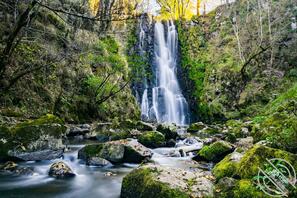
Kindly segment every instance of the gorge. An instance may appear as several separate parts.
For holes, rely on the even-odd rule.
[[[199,197],[240,198],[271,197],[272,194],[296,197],[296,180],[292,171],[297,169],[297,32],[296,26],[297,2],[292,0],[276,1],[266,0],[210,1],[166,0],[149,1],[93,0],[2,0],[0,7],[0,197],[11,198],[53,197],[62,198],[100,197],[105,198],[188,198]],[[265,178],[272,173],[277,166],[290,182],[278,181],[282,186],[281,191]]]

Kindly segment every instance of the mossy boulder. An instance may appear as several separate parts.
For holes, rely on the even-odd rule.
[[[126,131],[119,131],[105,130],[107,131],[102,131],[98,132],[97,131],[96,138],[98,141],[103,143],[104,142],[119,140],[123,139],[132,138],[132,134],[130,132]]]
[[[268,116],[262,116],[260,121],[255,120],[255,124],[252,131],[252,135],[256,141],[265,140],[269,141],[273,147],[285,150],[293,153],[297,153],[297,146],[296,142],[297,138],[297,117],[294,113],[290,114],[286,111],[289,109],[289,106],[285,106],[288,107]]]
[[[297,170],[297,155],[281,150],[268,147],[261,145],[255,145],[255,146],[246,152],[240,162],[238,166],[237,173],[235,173],[241,177],[241,178],[250,179],[257,175],[259,170],[258,168],[264,168],[264,164],[267,163],[266,159],[279,158],[286,160],[288,162]]]
[[[201,122],[196,122],[198,123],[193,123],[188,127],[187,132],[192,133],[197,132],[207,127],[206,126],[205,124]]]
[[[228,177],[224,177],[220,179],[215,186],[215,197],[224,198],[230,198],[234,197],[234,189],[236,186],[238,182],[236,179]]]
[[[155,148],[160,147],[165,145],[165,137],[162,133],[155,131],[148,131],[143,133],[139,136],[138,141],[145,146],[151,148]]]
[[[243,154],[236,152],[234,152],[228,155],[222,160],[217,164],[215,166],[212,171],[213,174],[217,179],[218,180],[224,177],[232,177],[236,174],[239,162],[243,156]]]
[[[122,184],[121,195],[122,198],[135,198],[140,197],[144,198],[148,197],[161,198],[179,198],[202,197],[212,197],[213,193],[213,185],[211,181],[206,178],[206,176],[201,173],[188,171],[181,169],[170,167],[159,166],[153,165],[146,165],[136,169],[124,177]]]
[[[236,198],[268,198],[271,197],[263,193],[260,189],[256,188],[256,186],[251,180],[247,179],[241,179],[243,180],[239,180],[236,186],[233,191],[234,195],[233,197]]]
[[[224,158],[228,153],[232,152],[233,148],[228,142],[222,141],[218,141],[208,145],[204,146],[197,154],[198,154],[196,158],[194,159],[203,159],[209,161],[217,162]]]
[[[170,140],[171,139],[175,140],[178,136],[177,130],[178,132],[178,127],[172,124],[173,125],[165,124],[159,124],[157,127],[157,131],[161,132],[165,137],[166,140]]]
[[[90,158],[97,157],[105,159],[111,162],[112,163],[122,163],[126,162],[131,163],[140,163],[145,161],[150,158],[151,158],[152,154],[152,152],[141,144],[139,143],[135,140],[119,140],[117,141],[111,141],[111,142],[88,145],[81,149],[78,153],[78,158],[86,161],[86,163],[88,162]]]
[[[36,160],[53,159],[61,156],[65,147],[62,142],[62,138],[65,137],[66,131],[63,121],[59,118],[50,114],[46,115],[34,120],[30,120],[17,124],[13,127],[9,128],[2,126],[0,130],[2,137],[0,145],[1,149],[1,156],[6,156],[16,158],[23,160]]]

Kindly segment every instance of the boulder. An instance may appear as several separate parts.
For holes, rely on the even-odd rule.
[[[224,177],[233,177],[236,173],[238,166],[238,165],[240,161],[243,156],[243,154],[236,152],[234,152],[228,155],[222,160],[217,164],[215,166],[212,171],[213,174],[218,180]]]
[[[26,161],[33,161],[48,160],[60,158],[63,156],[64,149],[53,150],[49,149],[44,149],[46,150],[42,150],[30,152],[23,152],[18,150],[8,151],[8,155],[15,158]]]
[[[200,122],[196,122],[198,123],[193,123],[188,127],[187,132],[192,133],[198,132],[199,131],[207,127],[204,123]]]
[[[91,125],[87,124],[80,124],[78,125],[68,125],[67,133],[66,131],[68,137],[78,136],[80,135],[84,135],[90,132],[91,130]]]
[[[69,166],[64,162],[60,161],[61,162],[56,162],[52,164],[50,168],[48,173],[50,177],[51,176],[57,178],[65,178],[74,177],[75,175],[75,174]]]
[[[8,156],[11,157],[17,158],[21,160],[45,160],[59,158],[63,152],[65,147],[62,142],[62,138],[65,137],[66,132],[66,128],[61,120],[57,117],[48,113],[47,115],[40,117],[39,119],[26,121],[22,123],[16,125],[10,129],[10,138],[11,143],[7,152]]]
[[[101,167],[112,166],[112,163],[105,159],[98,157],[89,157],[86,162],[86,165],[93,166],[99,166]]]
[[[172,124],[173,125],[163,124],[159,124],[157,127],[157,131],[161,132],[165,137],[166,140],[174,139],[175,140],[178,136],[178,127]]]
[[[153,165],[146,165],[138,168],[134,170],[126,176],[124,178],[122,183],[121,196],[123,198],[151,197],[158,198],[179,198],[202,197],[213,197],[213,185],[212,181],[208,179],[209,175],[205,172],[193,171],[189,171],[182,169],[172,167],[168,167]]]
[[[224,177],[220,179],[215,186],[215,197],[225,198],[234,197],[234,192],[233,194],[234,189],[236,186],[238,181],[236,179],[228,177]]]
[[[86,146],[80,150],[79,150],[78,154],[78,158],[86,161],[91,157],[99,157],[107,160],[111,162],[112,163],[121,163],[125,162],[136,163],[140,163],[152,157],[152,152],[134,139],[129,139],[125,140],[121,140],[104,143],[89,145]]]
[[[165,145],[165,137],[162,133],[155,131],[148,131],[143,133],[138,137],[138,141],[145,146],[151,148],[155,148],[160,147]]]
[[[34,169],[30,167],[19,167],[18,164],[15,163],[11,161],[7,161],[9,162],[4,163],[6,164],[0,165],[0,172],[10,173],[18,176],[21,175],[33,175],[34,173]]]
[[[247,137],[245,138],[238,138],[236,143],[234,144],[238,147],[239,147],[245,151],[253,147],[253,137]]]
[[[223,141],[218,141],[206,146],[205,146],[198,152],[196,157],[194,158],[197,160],[201,160],[199,159],[210,161],[217,162],[224,158],[228,153],[232,152],[233,148],[232,145],[227,142]]]
[[[254,145],[253,147],[246,152],[240,161],[240,162],[238,166],[237,173],[241,178],[250,179],[257,175],[258,173],[259,168],[260,168],[264,169],[264,165],[268,163],[266,159],[279,158],[285,160],[289,163],[297,170],[297,155],[278,149],[276,149],[268,147],[261,145]]]
[[[156,127],[150,123],[145,122],[141,121],[139,121],[136,123],[136,127],[135,128],[140,131],[155,131],[156,129]]]

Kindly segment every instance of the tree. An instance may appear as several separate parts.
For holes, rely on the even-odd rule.
[[[194,14],[194,5],[192,0],[157,0],[157,2],[160,6],[161,8],[160,13],[162,18],[180,19],[187,18],[191,18]]]

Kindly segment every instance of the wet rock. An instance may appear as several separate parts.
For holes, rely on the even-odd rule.
[[[224,158],[226,155],[234,150],[232,146],[232,145],[227,142],[223,141],[218,141],[214,143],[213,143],[208,146],[205,146],[198,152],[196,158],[195,156],[195,160],[205,160],[210,161],[217,162]]]
[[[165,145],[165,137],[162,133],[155,131],[148,131],[143,133],[138,137],[138,141],[145,146],[150,148],[154,148],[161,147]]]
[[[91,130],[91,125],[87,124],[82,124],[78,125],[68,125],[68,128],[66,134],[67,132],[67,136],[71,137],[81,135],[85,135],[85,134],[90,132]]]
[[[166,142],[166,147],[174,147],[176,145],[176,141],[172,139],[170,139],[170,140]]]
[[[136,169],[124,177],[122,184],[121,197],[126,198],[132,198],[139,197],[140,194],[143,197],[150,197],[159,198],[168,197],[172,198],[187,197],[213,197],[213,185],[212,181],[207,178],[211,175],[208,175],[204,172],[195,171],[195,172],[190,171],[177,168],[160,166],[154,165],[147,165]]]
[[[45,150],[36,151],[32,152],[12,151],[8,151],[8,155],[12,157],[18,158],[18,159],[26,161],[33,161],[48,160],[60,158],[63,156],[64,149],[54,150],[45,149]]]
[[[81,149],[78,153],[78,158],[81,159],[86,160],[91,157],[99,157],[107,160],[111,162],[112,163],[121,163],[125,162],[136,163],[140,163],[152,157],[152,152],[134,139],[129,140],[129,139],[125,140],[121,140],[104,143],[96,144],[92,145],[88,145]]]
[[[140,131],[155,131],[156,129],[156,128],[153,124],[141,121],[138,121],[136,124],[136,129]]]
[[[108,172],[104,173],[104,176],[108,177],[112,176],[116,176],[117,174],[111,172]]]
[[[56,178],[65,178],[74,177],[75,175],[74,173],[69,166],[65,163],[61,161],[59,162],[53,163],[50,168],[49,171],[48,175]]]
[[[11,161],[7,161],[9,162],[4,163],[6,164],[0,165],[0,172],[10,173],[16,175],[33,175],[34,173],[34,169],[30,167],[19,167],[18,164],[15,163]]]
[[[87,159],[86,164],[86,165],[93,166],[98,166],[103,167],[108,166],[112,166],[112,163],[105,159],[98,157],[91,157]]]
[[[165,137],[166,140],[174,139],[175,140],[178,136],[178,127],[172,124],[173,125],[163,124],[159,124],[157,127],[157,131],[161,132]]]
[[[6,164],[0,165],[0,170],[3,171],[11,171],[15,170],[18,166],[19,165],[11,161],[7,161],[9,162],[4,163]]]
[[[63,145],[62,138],[65,137],[66,128],[63,123],[62,120],[55,116],[50,114],[48,114],[35,120],[31,120],[20,123],[10,129],[11,133],[15,135],[9,139],[11,143],[7,152],[7,156],[18,158],[21,160],[37,160],[52,159],[59,158],[63,152],[65,145]]]

